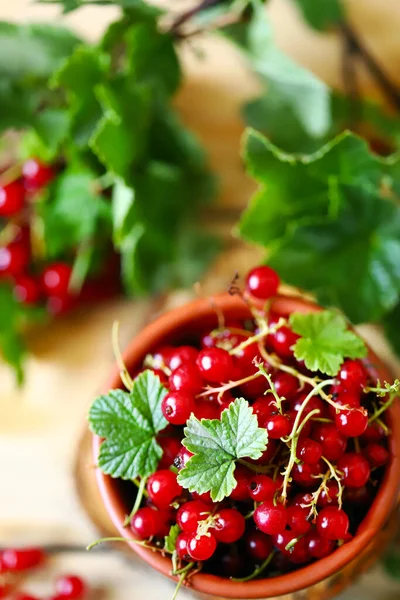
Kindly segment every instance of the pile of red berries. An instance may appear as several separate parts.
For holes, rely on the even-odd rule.
[[[6,183],[0,185],[0,217],[2,224],[0,235],[0,279],[9,281],[13,288],[13,293],[16,300],[27,305],[44,304],[49,313],[57,315],[68,311],[76,306],[78,302],[94,300],[110,294],[110,288],[101,281],[89,281],[77,295],[70,288],[73,256],[60,261],[50,262],[35,256],[33,251],[34,241],[32,237],[32,223],[35,219],[35,204],[39,193],[54,180],[57,175],[56,169],[49,165],[44,164],[37,159],[33,158],[24,163],[15,176],[13,167],[9,168],[12,172],[11,179],[6,177]],[[6,172],[0,175],[0,180],[6,176]],[[116,290],[114,282],[112,289],[114,294]]]
[[[130,527],[143,544],[159,545],[173,523],[181,529],[176,542],[176,553],[182,564],[205,560],[202,570],[236,578],[259,576],[268,562],[268,574],[279,574],[329,555],[340,545],[351,539],[370,506],[390,454],[386,441],[388,430],[382,416],[372,419],[377,394],[366,388],[372,383],[370,373],[361,360],[345,360],[333,384],[324,375],[312,373],[294,357],[293,346],[299,337],[290,328],[287,321],[270,312],[268,300],[277,294],[279,279],[275,272],[266,266],[253,269],[247,276],[244,298],[248,303],[262,301],[267,332],[260,328],[260,320],[226,321],[223,327],[202,333],[196,344],[162,347],[145,359],[144,366],[153,369],[168,390],[162,404],[162,411],[169,424],[158,438],[164,453],[157,471],[147,479],[144,503],[131,519]],[[182,444],[184,425],[192,413],[198,418],[217,419],[236,397],[244,397],[250,404],[260,426],[268,431],[268,446],[259,460],[247,460],[248,466],[237,465],[234,474],[237,484],[230,496],[218,503],[213,502],[209,494],[190,493],[178,484],[177,475],[192,455]],[[258,375],[260,362],[268,377]],[[309,395],[318,383],[319,387],[315,395]]]
[[[46,559],[46,555],[42,549],[38,547],[32,547],[28,548],[7,548],[0,553],[0,598],[12,598],[12,600],[40,600],[35,596],[21,591],[22,577],[26,572],[42,566]],[[64,575],[57,578],[55,583],[54,592],[48,600],[83,600],[87,595],[87,586],[81,577],[74,575]]]

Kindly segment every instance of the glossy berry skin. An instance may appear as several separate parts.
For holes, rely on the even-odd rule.
[[[263,426],[268,430],[268,436],[272,439],[277,439],[288,436],[291,432],[292,426],[290,419],[286,415],[277,414],[268,416]]]
[[[322,474],[323,468],[321,462],[316,463],[312,464],[303,463],[295,464],[292,470],[292,475],[293,481],[302,487],[311,487],[315,485],[317,481],[317,477]]]
[[[193,455],[193,453],[192,453],[183,446],[182,446],[179,451],[176,455],[173,461],[173,464],[175,468],[179,471],[183,469],[186,465],[188,461]]]
[[[339,381],[343,388],[349,391],[359,392],[366,386],[367,382],[367,373],[363,365],[360,361],[356,360],[346,360],[341,367],[338,376]]]
[[[86,585],[82,578],[75,575],[65,575],[58,578],[55,586],[57,595],[61,598],[68,600],[78,600],[84,597],[86,593],[87,589]]]
[[[207,399],[197,399],[194,408],[193,413],[198,420],[205,419],[219,419],[221,410],[219,405],[214,402],[212,402]]]
[[[320,423],[315,426],[312,436],[314,440],[321,444],[323,456],[330,461],[336,461],[344,454],[347,444],[347,438],[338,431],[334,423]]]
[[[319,495],[318,497],[317,504],[318,507],[324,507],[328,505],[336,505],[338,501],[339,486],[336,481],[331,481],[333,480],[327,482],[325,487]]]
[[[260,300],[267,300],[276,295],[280,282],[279,276],[274,270],[267,266],[260,266],[251,270],[246,277],[245,284],[247,293]]]
[[[55,174],[52,168],[48,165],[46,165],[36,158],[31,158],[25,162],[22,168],[22,173],[23,175],[25,188],[30,191],[35,191],[45,186],[54,178]]]
[[[11,549],[7,549],[2,552],[1,559],[2,565],[4,569],[13,572],[22,571],[34,568],[42,564],[45,558],[45,555],[42,549],[37,547],[30,547],[32,548]]]
[[[266,475],[256,475],[254,474],[249,483],[249,495],[251,499],[257,502],[261,502],[273,499],[276,491],[276,485],[273,479]]]
[[[359,437],[364,433],[368,425],[368,414],[366,410],[362,408],[354,408],[356,409],[344,410],[339,411],[335,416],[335,423],[339,432],[348,437]]]
[[[198,350],[191,346],[181,346],[176,348],[172,348],[169,353],[166,363],[170,370],[173,371],[179,367],[183,364],[188,363],[193,363],[196,361],[198,354]]]
[[[208,560],[214,553],[216,549],[217,545],[216,538],[211,534],[206,535],[202,535],[200,536],[192,535],[188,542],[187,549],[188,549],[188,553],[193,560],[200,561]]]
[[[0,187],[0,217],[10,217],[20,212],[23,207],[25,200],[25,193],[23,185],[18,179],[4,186]]]
[[[337,469],[343,473],[342,481],[344,485],[350,488],[356,488],[364,486],[368,481],[370,474],[370,467],[367,459],[360,454],[354,453],[346,453],[341,457],[337,463]]]
[[[39,284],[33,277],[26,275],[20,275],[15,278],[13,290],[13,294],[16,300],[24,304],[30,305],[35,304],[39,301],[41,293]]]
[[[364,451],[365,456],[372,468],[376,468],[380,467],[384,465],[388,462],[389,458],[389,452],[385,447],[380,444],[376,443],[371,443],[367,445]]]
[[[161,447],[163,451],[163,455],[160,461],[158,468],[161,469],[165,469],[169,468],[173,463],[175,467],[175,459],[180,451],[182,450],[182,446],[180,440],[176,437],[164,435],[158,435],[156,439],[158,443]]]
[[[215,518],[215,526],[212,530],[212,533],[218,542],[229,544],[238,541],[244,534],[246,522],[243,516],[238,510],[227,508],[219,511]]]
[[[153,369],[157,369],[161,370],[165,368],[166,366],[170,368],[169,366],[170,362],[170,358],[173,353],[176,349],[172,346],[162,346],[152,353],[151,358],[151,364]]]
[[[302,461],[308,464],[313,464],[318,463],[322,455],[322,446],[317,442],[309,438],[305,438],[304,440],[299,440],[296,451],[296,456]]]
[[[61,262],[50,264],[44,271],[41,276],[41,285],[44,295],[48,297],[66,297],[70,295],[68,289],[72,271],[71,265]]]
[[[19,276],[25,271],[29,263],[30,257],[29,249],[24,243],[14,242],[0,248],[0,275],[4,275]]]
[[[288,400],[292,399],[296,394],[299,387],[299,383],[297,378],[290,374],[282,372],[279,372],[272,376],[272,380],[276,391],[280,397],[283,397]]]
[[[315,529],[306,536],[308,547],[308,551],[311,557],[318,559],[327,556],[332,553],[335,547],[334,541],[320,536]]]
[[[188,552],[188,543],[192,536],[192,534],[182,532],[178,535],[176,543],[176,550],[179,558],[184,561],[190,562],[191,558]]]
[[[287,523],[287,512],[285,507],[279,504],[275,506],[272,501],[262,503],[256,509],[253,518],[258,528],[264,533],[270,535],[274,535],[283,531]]]
[[[198,522],[207,519],[210,513],[210,507],[202,501],[194,500],[182,504],[177,513],[177,523],[184,532],[192,534],[197,532]]]
[[[363,442],[378,442],[385,437],[385,432],[381,424],[375,422],[371,422],[367,427],[364,433],[361,437]]]
[[[300,337],[289,328],[285,326],[278,329],[275,333],[271,334],[268,338],[270,342],[275,353],[284,358],[293,358],[293,348],[295,344]]]
[[[169,470],[166,469],[157,471],[150,476],[147,482],[147,486],[146,486],[149,497],[155,506],[160,509],[168,509],[175,498],[181,495],[182,491],[182,487],[178,483],[176,474]]]
[[[212,499],[211,498],[210,492],[207,492],[200,494],[192,491],[191,496],[193,500],[197,500],[202,502],[210,507],[214,504]]]
[[[252,531],[247,537],[245,541],[245,546],[248,553],[251,557],[257,561],[261,562],[265,561],[272,551],[273,547],[272,539],[268,536],[259,531]]]
[[[196,363],[201,375],[207,382],[219,383],[227,382],[232,378],[232,374],[234,367],[233,359],[227,351],[221,348],[216,347],[214,348],[204,349],[199,352]]]
[[[287,523],[292,533],[296,535],[296,536],[305,534],[309,531],[311,527],[311,523],[308,521],[308,517],[310,510],[309,508],[303,508],[299,506],[295,505],[287,507]]]
[[[161,518],[159,512],[149,507],[143,507],[145,508],[140,508],[132,518],[130,524],[132,530],[140,539],[144,540],[157,535],[162,525]]]
[[[195,408],[195,401],[192,395],[182,391],[178,392],[171,392],[163,398],[161,408],[164,416],[168,422],[174,425],[184,425]]]
[[[245,469],[239,466],[235,469],[234,476],[237,483],[235,487],[231,493],[230,498],[233,500],[241,501],[245,500],[249,498],[249,491],[248,487],[251,475],[248,470]]]
[[[277,412],[277,406],[275,400],[272,396],[268,395],[269,396],[263,396],[259,398],[255,401],[251,407],[253,413],[257,415],[258,422],[260,426],[264,426],[264,424],[270,415]]]
[[[319,535],[323,538],[330,540],[339,540],[344,538],[348,532],[349,524],[349,519],[346,512],[336,507],[326,507],[320,511],[317,517],[316,524]]]
[[[183,391],[190,394],[195,395],[199,394],[205,384],[195,364],[183,364],[173,371],[169,378],[169,387],[171,391]]]

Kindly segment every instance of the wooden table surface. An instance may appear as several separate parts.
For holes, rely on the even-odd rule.
[[[0,470],[2,482],[0,489],[0,544],[45,544],[55,550],[47,568],[29,580],[29,590],[50,596],[50,581],[54,574],[66,571],[81,573],[93,586],[92,600],[125,600],[144,596],[150,600],[171,597],[174,585],[149,569],[135,558],[130,559],[108,547],[87,554],[84,546],[98,536],[76,493],[75,465],[87,409],[105,378],[112,360],[110,333],[112,323],[116,318],[121,324],[121,346],[125,345],[132,336],[160,307],[160,300],[127,301],[115,300],[89,311],[77,313],[31,335],[29,341],[31,353],[27,366],[27,384],[21,391],[16,391],[10,372],[0,365]],[[213,165],[223,179],[220,202],[227,210],[244,207],[254,186],[244,175],[238,152],[243,126],[238,116],[241,103],[257,92],[257,84],[225,42],[208,38],[199,42],[206,52],[206,59],[200,62],[190,50],[185,51],[186,82],[176,101],[182,116],[198,133],[209,149]],[[277,0],[271,3],[281,45],[320,72],[332,83],[338,83],[338,44],[334,37],[323,38],[306,30],[298,21],[288,2]],[[400,3],[396,0],[352,0],[349,4],[353,18],[359,8],[358,24],[366,33],[371,46],[390,58],[390,69],[400,80],[400,69],[396,69],[400,51],[397,34],[400,21]],[[258,251],[242,246],[235,246],[218,259],[203,283],[202,293],[212,293],[225,288],[235,270],[244,270],[259,259]],[[378,567],[344,597],[349,600],[394,600],[399,598],[400,588],[387,580]],[[55,7],[33,5],[30,0],[0,0],[0,19],[24,20],[54,20],[59,11]],[[95,38],[116,12],[113,8],[81,10],[65,19],[85,35]],[[378,332],[368,329],[366,333],[400,375],[400,364],[388,351]],[[187,297],[187,291],[168,297],[166,304],[178,304]],[[192,595],[184,589],[179,596],[184,600]],[[88,474],[92,466],[88,458]]]

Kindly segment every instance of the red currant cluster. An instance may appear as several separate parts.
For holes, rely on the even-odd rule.
[[[293,347],[299,337],[290,328],[287,321],[268,311],[268,300],[277,294],[279,283],[278,275],[268,267],[257,267],[247,275],[245,297],[250,305],[252,299],[263,302],[264,308],[251,323],[231,321],[212,331],[205,331],[196,345],[170,346],[160,348],[145,360],[144,366],[153,369],[168,390],[162,402],[162,411],[170,426],[158,437],[164,453],[157,471],[147,479],[145,496],[147,505],[139,509],[131,519],[130,526],[139,539],[157,544],[157,539],[167,535],[171,524],[178,524],[180,529],[176,544],[177,555],[182,562],[207,561],[202,569],[236,578],[247,573],[260,574],[260,565],[269,562],[270,573],[280,573],[328,555],[354,535],[372,500],[389,454],[386,443],[387,427],[375,410],[376,393],[367,389],[371,376],[360,360],[345,360],[335,380],[311,372],[294,356]],[[199,419],[217,419],[236,397],[244,397],[250,404],[260,426],[268,431],[267,448],[260,459],[237,465],[234,474],[237,484],[229,497],[215,504],[209,494],[190,494],[179,485],[176,472],[184,467],[192,455],[181,443],[183,436],[182,428],[192,413]]]
[[[44,551],[40,548],[34,547],[29,548],[10,548],[3,550],[0,554],[0,598],[10,597],[14,600],[39,600],[36,596],[20,591],[22,581],[21,576],[26,572],[42,566],[46,558]],[[57,578],[55,585],[55,589],[49,600],[82,600],[86,597],[87,591],[87,587],[84,581],[79,577],[75,575],[65,575]]]
[[[45,303],[48,312],[55,315],[64,313],[75,307],[78,302],[91,301],[111,294],[110,288],[101,281],[88,281],[78,295],[69,289],[72,270],[70,261],[48,262],[34,255],[31,223],[34,218],[35,203],[38,193],[51,183],[57,175],[55,168],[34,158],[28,160],[17,171],[12,167],[0,176],[0,180],[5,178],[6,183],[0,185],[0,217],[2,221],[2,230],[0,234],[0,278],[11,282],[15,299],[23,304],[30,305]],[[115,282],[112,286],[112,293],[116,293]]]

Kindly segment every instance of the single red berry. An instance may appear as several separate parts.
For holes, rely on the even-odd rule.
[[[370,505],[373,499],[373,493],[370,487],[366,485],[356,488],[345,487],[344,491],[344,501],[358,506],[366,506]]]
[[[254,400],[264,394],[268,387],[267,379],[261,375],[240,385],[240,395],[250,400]],[[250,376],[256,374],[257,370],[254,366],[250,371],[251,372],[247,372],[242,376],[245,377]],[[264,364],[264,367],[268,366]]]
[[[249,494],[250,498],[257,502],[261,502],[273,499],[276,491],[276,485],[272,478],[266,475],[255,475],[250,479],[249,486]]]
[[[272,539],[268,536],[259,531],[252,531],[246,538],[245,542],[245,546],[248,553],[253,558],[257,561],[264,562],[271,553],[273,548]]]
[[[200,343],[202,348],[222,347],[229,350],[237,346],[248,338],[251,334],[250,332],[246,333],[239,333],[231,330],[234,329],[244,330],[244,325],[240,321],[221,329],[216,329],[209,331],[202,335]]]
[[[366,385],[368,376],[365,368],[362,363],[358,360],[346,360],[342,365],[339,372],[338,377],[340,382],[346,390],[358,392],[363,389]]]
[[[282,326],[274,333],[268,336],[269,342],[270,342],[275,353],[282,357],[287,358],[293,358],[293,348],[300,336],[294,333],[291,329],[286,326]]]
[[[303,463],[295,464],[292,470],[292,478],[295,483],[302,487],[310,487],[316,484],[318,478],[321,474],[323,470],[323,466],[320,460],[319,462],[311,464]]]
[[[23,207],[25,200],[25,193],[23,185],[21,181],[17,180],[1,187],[0,188],[0,217],[10,217],[20,212]]]
[[[176,349],[172,346],[163,346],[154,351],[151,355],[151,363],[153,369],[161,370],[169,366],[171,354],[172,355]]]
[[[319,535],[315,529],[306,536],[308,546],[308,550],[311,557],[316,558],[322,558],[332,553],[335,548],[335,544],[333,540],[330,540]]]
[[[68,313],[76,307],[77,303],[77,298],[72,296],[49,296],[46,303],[46,309],[48,313],[54,316],[58,316],[63,315]]]
[[[255,401],[251,407],[253,412],[257,417],[259,425],[263,426],[265,422],[270,416],[278,411],[277,406],[275,399],[271,394],[266,396],[262,396]]]
[[[347,444],[347,440],[337,429],[335,424],[331,423],[319,423],[314,427],[312,436],[314,440],[321,444],[323,456],[330,461],[337,461],[345,452]]]
[[[352,488],[363,487],[367,482],[370,475],[370,467],[366,458],[360,454],[354,453],[346,453],[341,457],[337,463],[337,470],[343,473],[342,479],[345,486]]]
[[[184,561],[190,562],[191,558],[188,552],[188,543],[192,536],[191,534],[182,532],[178,536],[176,542],[176,550],[179,558]]]
[[[310,561],[311,559],[308,548],[308,543],[305,537],[293,537],[292,543],[287,551],[289,559],[292,564],[303,564]]]
[[[385,447],[380,444],[375,443],[371,443],[366,446],[364,453],[371,466],[371,467],[375,468],[380,467],[384,465],[388,462],[389,458],[389,452]]]
[[[183,391],[196,396],[202,389],[204,385],[204,382],[195,364],[189,364],[185,363],[173,371],[169,378],[169,386],[171,391]]]
[[[258,344],[259,343],[255,342],[239,350],[236,350],[235,356],[236,362],[240,365],[240,369],[243,376],[249,375],[255,371],[255,362],[261,362],[262,359]]]
[[[191,536],[188,542],[187,548],[190,556],[193,560],[200,561],[204,561],[209,559],[213,555],[215,551],[217,546],[217,542],[215,538],[212,534],[209,533],[201,536],[193,535]]]
[[[303,440],[309,438],[311,434],[313,424],[311,419],[305,420],[306,418],[302,413],[299,420],[299,426],[301,426],[301,430],[299,436],[299,440]],[[292,430],[298,416],[298,414],[295,410],[291,409],[286,413],[291,422]]]
[[[287,556],[288,552],[285,547],[294,539],[293,533],[290,531],[284,529],[278,533],[273,535],[272,540],[274,547],[281,552]]]
[[[296,394],[298,390],[299,386],[299,382],[297,378],[290,374],[278,371],[279,372],[272,376],[272,380],[276,391],[280,397],[283,397],[288,400],[292,399]]]
[[[339,540],[344,538],[348,531],[349,525],[349,519],[345,511],[340,509],[337,507],[326,507],[319,512],[316,522],[318,532],[321,537],[330,540]]]
[[[51,297],[65,297],[69,296],[69,284],[72,272],[71,266],[62,262],[54,263],[45,268],[41,276],[41,285],[44,295]]]
[[[53,168],[43,163],[38,158],[31,158],[24,163],[22,170],[25,188],[30,191],[35,191],[45,186],[54,178],[55,174]]]
[[[149,497],[157,508],[162,509],[168,509],[174,499],[181,495],[182,491],[182,487],[178,483],[176,474],[169,470],[165,469],[157,471],[150,476],[147,482],[147,490]]]
[[[65,575],[56,579],[56,584],[55,586],[57,595],[61,598],[71,600],[77,600],[82,598],[85,596],[87,589],[86,585],[82,578],[75,575]]]
[[[311,523],[309,522],[308,518],[310,511],[308,508],[303,508],[297,505],[287,507],[287,524],[292,532],[296,536],[302,535],[308,532],[311,527]]]
[[[381,424],[375,422],[371,422],[367,427],[361,438],[363,442],[378,442],[385,437],[385,431]]]
[[[319,414],[315,413],[315,417],[322,417],[325,411],[325,406],[323,401],[317,396],[312,396],[305,405],[305,402],[308,396],[307,392],[302,391],[295,396],[291,402],[291,409],[297,414],[301,409],[301,414],[302,418],[303,418],[313,411],[319,410]]]
[[[163,454],[160,462],[158,468],[161,469],[166,469],[170,467],[174,462],[175,458],[178,454],[182,448],[181,442],[179,438],[172,435],[167,435],[162,434],[157,436],[156,440],[163,450]]]
[[[209,506],[212,506],[214,503],[212,499],[211,498],[210,492],[207,492],[200,494],[196,492],[192,492],[191,495],[192,499],[200,501]]]
[[[26,275],[20,275],[15,278],[13,291],[13,295],[17,301],[28,305],[37,303],[40,298],[40,288],[38,283],[33,277]]]
[[[29,248],[25,245],[19,242],[12,242],[6,246],[0,247],[0,275],[6,275],[17,276],[22,274],[26,269],[29,263],[30,257]]]
[[[293,505],[300,506],[304,508],[309,508],[313,502],[313,497],[311,493],[310,492],[307,492],[303,493],[297,493],[291,501],[292,506]]]
[[[193,455],[193,453],[192,453],[183,446],[182,446],[179,451],[176,455],[173,461],[174,467],[179,471],[183,469],[186,465],[188,461]]]
[[[1,560],[4,568],[9,571],[22,571],[37,567],[44,561],[45,557],[44,551],[41,548],[35,547],[29,548],[7,549],[2,552]]]
[[[278,414],[268,416],[263,426],[267,429],[269,437],[272,439],[279,439],[288,436],[292,429],[292,425],[290,419],[286,415]]]
[[[195,407],[195,401],[193,395],[180,391],[175,391],[168,394],[163,398],[161,406],[162,412],[168,422],[174,425],[184,425],[189,418]]]
[[[335,423],[339,432],[348,437],[358,437],[364,433],[368,424],[368,412],[363,408],[354,408],[349,410],[345,409],[338,412],[335,417]]]
[[[182,504],[178,510],[176,519],[179,526],[184,532],[193,534],[197,532],[198,522],[207,519],[210,513],[210,507],[206,504],[198,500],[194,500]]]
[[[304,440],[299,440],[296,451],[296,455],[299,459],[308,464],[313,464],[318,463],[321,458],[322,454],[322,446],[317,442],[309,438],[302,439]]]
[[[186,345],[171,349],[166,365],[170,368],[171,372],[183,364],[188,363],[193,363],[196,361],[198,354],[198,350],[191,346]]]
[[[233,363],[233,359],[229,353],[224,349],[215,347],[216,348],[204,349],[199,352],[196,362],[201,375],[204,379],[210,382],[228,382],[232,377],[232,372],[234,368]]]
[[[214,402],[210,401],[207,399],[198,399],[195,403],[193,413],[197,419],[201,420],[202,419],[219,419],[220,415],[220,406]]]
[[[283,531],[287,523],[287,509],[282,505],[274,505],[272,501],[262,503],[256,509],[253,518],[258,528],[264,533],[271,535],[277,534]]]
[[[248,486],[251,476],[250,472],[246,469],[240,466],[235,468],[234,477],[237,483],[235,487],[231,493],[230,498],[233,500],[241,501],[249,499],[249,493]]]
[[[251,270],[246,277],[246,291],[251,295],[261,300],[267,300],[276,295],[280,282],[279,276],[274,270],[267,266],[260,266]]]
[[[331,480],[326,483],[325,487],[319,495],[318,497],[317,504],[318,507],[324,507],[328,505],[336,505],[338,502],[339,487],[336,481]]]
[[[228,544],[235,542],[243,536],[246,524],[243,516],[238,510],[227,508],[219,511],[215,517],[215,526],[212,531],[212,533],[218,542],[222,542]]]
[[[157,535],[162,525],[160,514],[157,510],[147,507],[139,509],[131,519],[130,526],[133,532],[140,538],[144,540]]]

